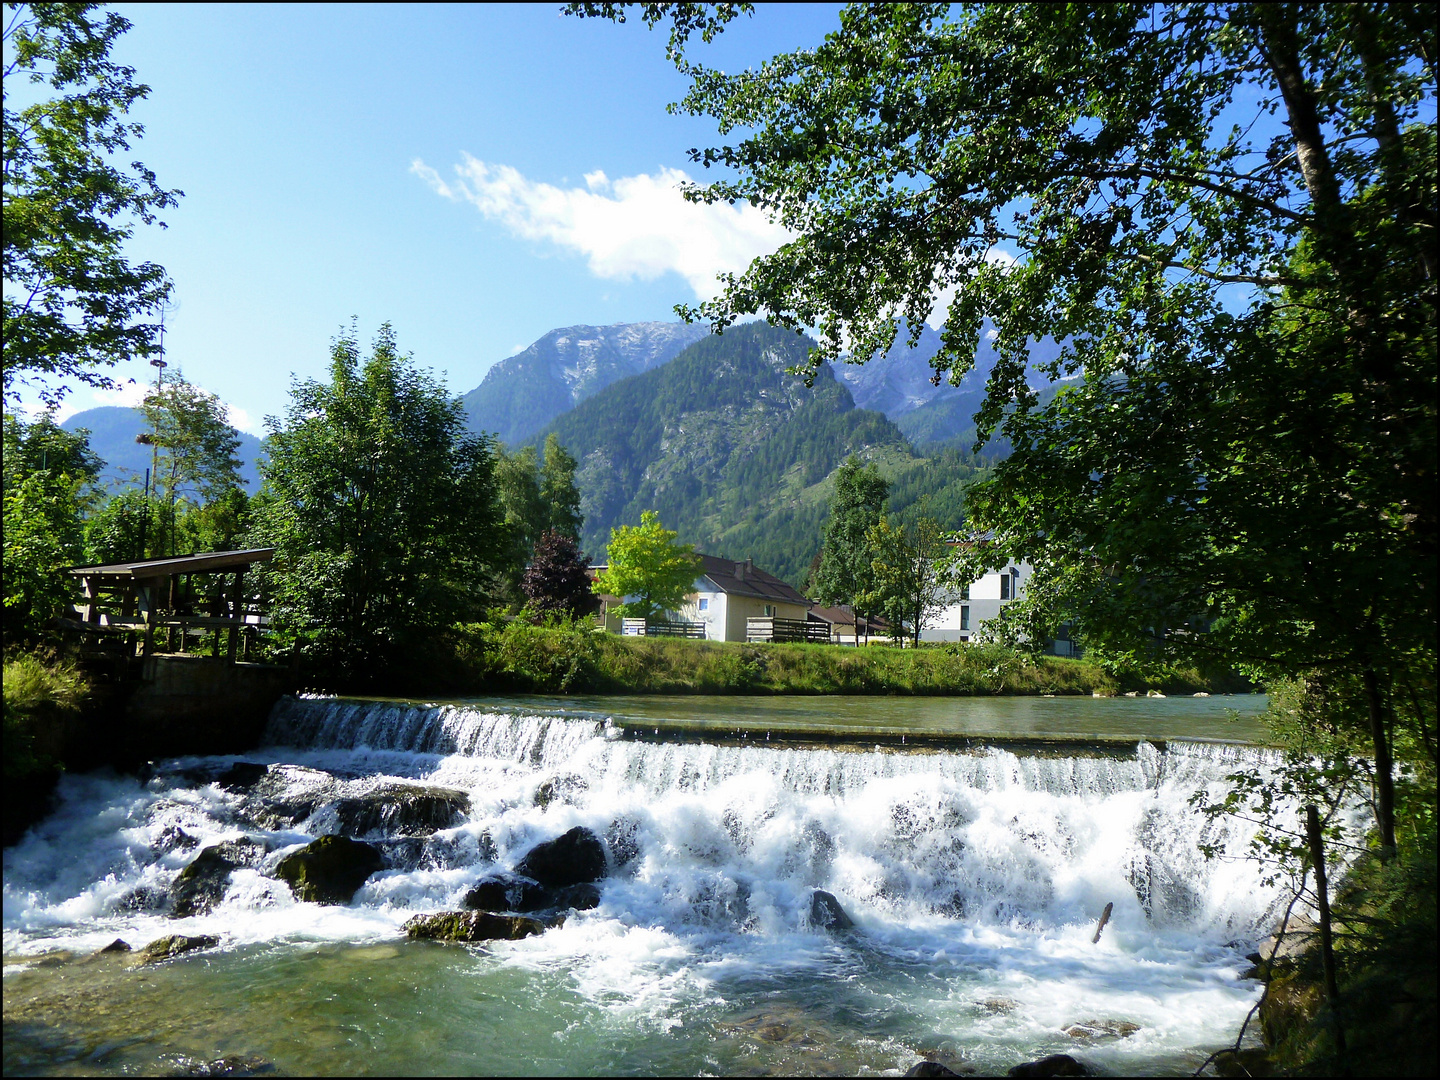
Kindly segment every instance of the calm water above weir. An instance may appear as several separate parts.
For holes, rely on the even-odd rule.
[[[1210,839],[1239,854],[1250,836],[1245,823],[1208,826],[1186,803],[1196,789],[1218,797],[1236,764],[1269,762],[1270,750],[1189,740],[1254,737],[1223,714],[1264,700],[1236,699],[512,699],[442,705],[320,699],[282,701],[254,761],[269,767],[258,781],[220,783],[234,756],[164,762],[146,783],[118,776],[67,776],[58,812],[4,855],[4,1066],[6,1074],[171,1073],[230,1056],[302,1073],[839,1074],[903,1072],[923,1055],[992,1075],[1043,1053],[1068,1052],[1112,1074],[1184,1073],[1232,1036],[1260,988],[1237,977],[1280,902],[1243,859],[1204,861],[1196,845]],[[599,905],[536,937],[467,948],[406,941],[398,928],[412,914],[454,909],[476,881],[577,824],[605,839],[608,864]],[[280,858],[319,835],[356,827],[345,810],[404,784],[463,791],[469,808],[440,830],[385,813],[362,826],[387,861],[346,906],[299,903],[274,873]],[[665,738],[666,722],[811,729],[821,722],[897,731],[945,722],[956,736],[1002,735],[1007,745],[946,749],[859,745]],[[170,906],[174,877],[208,845],[247,837],[257,844],[251,865],[235,869],[212,911],[176,919]],[[170,934],[216,935],[218,947],[152,967],[133,967],[125,954],[91,955],[117,936],[136,946]],[[815,889],[833,892],[857,925],[840,933],[810,925]],[[1104,735],[1102,752],[1018,745],[1026,735],[1075,740]],[[1108,901],[1115,912],[1098,945],[1091,942],[1096,917]]]

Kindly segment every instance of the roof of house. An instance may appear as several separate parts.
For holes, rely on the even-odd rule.
[[[833,626],[853,626],[856,622],[856,617],[850,605],[841,605],[828,607],[816,604],[810,606],[807,613],[809,617],[825,621]],[[865,620],[871,628],[888,628],[889,624],[885,619],[877,615]]]
[[[715,586],[718,591],[733,595],[743,595],[779,602],[802,605],[808,608],[810,602],[798,591],[780,579],[754,566],[751,560],[738,561],[702,554],[702,572]]]

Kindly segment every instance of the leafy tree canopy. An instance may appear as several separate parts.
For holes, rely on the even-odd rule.
[[[873,464],[862,466],[857,456],[851,455],[835,473],[835,489],[819,562],[812,583],[813,594],[825,605],[850,604],[859,615],[869,616],[882,613],[877,601],[872,563],[874,558],[868,532],[883,521],[889,485]]]
[[[912,523],[893,522],[885,516],[866,530],[866,544],[871,560],[868,586],[861,596],[860,609],[882,615],[900,635],[908,628],[913,641],[918,644],[922,631],[941,609],[947,588],[944,566],[949,550],[946,534],[935,519],[923,513]]]
[[[73,583],[64,570],[83,561],[83,517],[95,497],[95,483],[103,464],[90,450],[85,431],[64,432],[47,413],[34,423],[26,423],[13,414],[4,415],[3,489],[4,507],[3,562],[4,596],[4,640],[7,646],[14,643],[34,644],[40,638],[47,618],[63,611],[73,594]]]
[[[619,610],[626,617],[651,619],[677,608],[692,591],[702,565],[691,544],[676,544],[677,533],[664,528],[655,512],[645,511],[638,526],[622,526],[612,529],[607,551],[608,567],[593,583],[593,592],[626,598]]]
[[[679,110],[713,116],[732,141],[691,155],[731,176],[688,193],[696,202],[747,201],[768,211],[795,236],[687,314],[723,327],[750,312],[819,337],[810,363],[884,351],[901,317],[916,327],[941,300],[944,344],[933,365],[957,378],[969,369],[984,317],[995,322],[997,359],[978,420],[981,439],[1000,433],[1014,449],[972,499],[971,520],[994,531],[993,557],[1032,561],[1031,630],[1071,614],[1090,648],[1121,658],[1206,653],[1272,676],[1319,669],[1361,690],[1376,761],[1376,795],[1382,845],[1394,846],[1388,728],[1416,656],[1428,670],[1435,658],[1436,132],[1437,32],[1425,4],[1288,5],[1230,3],[1161,5],[849,5],[826,40],[733,75],[687,60],[681,50],[698,17],[692,5],[641,5],[648,19],[673,23],[672,52],[693,83]],[[1045,373],[1079,378],[1046,406],[1025,379],[1026,340],[1046,336],[1068,343]],[[709,8],[715,29],[735,13]]]
[[[525,570],[522,585],[530,609],[539,615],[557,615],[574,619],[593,613],[599,604],[592,590],[587,563],[574,538],[554,529],[547,529],[537,541],[530,565]]]
[[[338,680],[363,682],[380,674],[456,619],[478,617],[488,598],[485,589],[507,552],[496,496],[492,442],[467,434],[460,402],[398,350],[391,327],[385,324],[364,361],[353,329],[333,343],[329,382],[296,381],[285,418],[267,418],[269,459],[262,464],[263,490],[253,503],[251,543],[276,545],[277,556],[266,576],[278,630],[324,673]]]
[[[159,497],[167,502],[183,497],[196,504],[208,503],[245,483],[239,476],[241,463],[237,453],[240,444],[239,433],[228,423],[226,406],[216,396],[184,380],[178,373],[146,396],[141,408],[151,428],[158,463],[152,484]]]
[[[150,88],[134,81],[135,71],[108,59],[116,39],[132,25],[120,15],[88,3],[7,4],[4,29],[3,382],[5,400],[18,399],[20,384],[39,379],[42,399],[53,405],[68,391],[65,379],[105,388],[114,384],[99,370],[131,357],[151,354],[159,326],[142,319],[160,308],[172,288],[164,269],[151,262],[133,263],[123,250],[134,233],[134,221],[155,224],[157,212],[176,205],[181,191],[160,189],[153,173],[138,162],[119,167],[113,159],[142,134],[142,126],[124,119],[133,104],[147,96]],[[31,95],[26,83],[56,91],[58,96],[17,108],[14,97]]]

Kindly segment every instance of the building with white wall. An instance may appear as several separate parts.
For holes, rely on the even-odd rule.
[[[988,621],[999,617],[1004,606],[1023,597],[1028,581],[1033,575],[1033,567],[1027,562],[1017,561],[987,574],[951,595],[920,635],[921,642],[962,642],[975,640],[981,627]],[[1079,651],[1069,638],[1068,629],[1059,627],[1048,651],[1056,655],[1067,656],[1077,655]]]

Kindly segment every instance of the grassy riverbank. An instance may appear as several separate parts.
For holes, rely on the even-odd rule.
[[[49,795],[64,765],[64,731],[81,714],[91,695],[91,685],[75,666],[28,653],[16,653],[3,662],[3,717],[4,843],[8,845],[45,812]]]
[[[1153,687],[1166,692],[1190,693],[1213,688],[1196,672],[1178,672],[1168,679],[1149,684],[1118,678],[1093,661],[1047,657],[1034,658],[996,646],[959,644],[906,649],[876,645],[859,648],[833,645],[724,643],[670,638],[627,638],[564,626],[534,626],[516,619],[504,625],[476,624],[458,629],[453,640],[453,663],[449,671],[415,669],[410,678],[442,681],[455,693],[489,692],[659,694],[838,694],[969,695],[1112,694]]]

